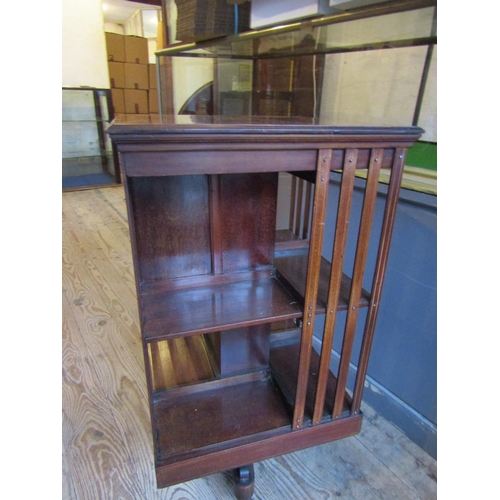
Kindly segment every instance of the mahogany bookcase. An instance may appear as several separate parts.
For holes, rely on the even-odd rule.
[[[423,133],[418,127],[390,128],[276,124],[239,124],[234,121],[230,124],[113,124],[108,131],[118,150],[125,188],[151,416],[157,484],[159,488],[230,469],[237,470],[236,496],[247,499],[253,491],[253,462],[359,433],[362,420],[360,405],[388,257],[406,151]],[[309,183],[311,215],[302,231],[276,231],[278,173],[289,172],[296,179]],[[344,257],[356,171],[368,169],[352,276],[344,275]],[[334,170],[342,177],[330,260],[322,256],[330,175]],[[370,234],[381,169],[391,170],[381,234]],[[335,320],[341,310],[347,311],[338,374],[329,370]],[[370,290],[362,288],[370,237],[378,239],[378,253]],[[358,310],[368,308],[359,358],[351,361]],[[312,350],[313,328],[317,315],[326,315],[321,353]],[[358,367],[352,396],[345,390],[350,361]]]

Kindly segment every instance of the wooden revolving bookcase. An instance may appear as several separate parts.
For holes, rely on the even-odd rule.
[[[150,125],[114,124],[108,131],[119,153],[126,195],[149,397],[158,488],[221,471],[237,469],[238,497],[250,497],[254,462],[359,433],[362,419],[360,405],[387,262],[406,150],[423,132],[418,128],[347,128],[311,125],[234,124]],[[291,219],[290,230],[275,231],[279,172],[289,172],[297,180],[293,195],[307,207],[301,219],[302,228]],[[355,176],[358,169],[368,169],[352,276],[344,275],[344,258]],[[330,175],[334,171],[342,176],[332,248],[324,257],[323,241]],[[372,234],[372,224],[381,168],[391,171],[380,234]],[[338,374],[330,371],[330,358],[337,312],[347,311]],[[369,291],[363,287],[369,240],[378,239],[378,254]],[[359,359],[351,360],[359,308],[368,308]],[[311,347],[316,316],[326,315],[321,353]],[[350,361],[358,368],[352,397],[345,391]]]

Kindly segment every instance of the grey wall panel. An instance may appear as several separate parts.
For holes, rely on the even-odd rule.
[[[437,416],[436,358],[437,340],[437,281],[436,274],[437,260],[436,249],[437,241],[436,226],[437,216],[435,196],[402,190],[398,208],[382,297],[368,371],[368,382],[364,399],[397,425],[429,453],[435,455],[435,439]],[[356,244],[356,236],[363,200],[362,190],[357,189],[354,196],[345,261],[344,272],[351,274]],[[326,226],[323,255],[330,260],[339,190],[339,183],[335,180],[330,183],[328,218]],[[346,313],[339,315],[336,326],[332,362],[335,366],[336,353],[340,353]],[[366,311],[362,310],[359,317],[352,361],[353,365],[357,364]],[[373,275],[377,250],[376,245],[370,244],[365,284],[368,290],[371,286],[370,279]],[[383,186],[377,202],[373,231],[380,231],[385,201]],[[315,336],[321,340],[323,324],[319,320],[315,327]],[[351,389],[354,378],[350,377]]]

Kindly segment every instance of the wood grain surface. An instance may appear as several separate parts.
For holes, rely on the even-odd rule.
[[[63,380],[62,399],[63,479],[62,492],[64,500],[128,499],[133,500],[221,500],[234,498],[230,473],[216,474],[160,490],[156,488],[147,393],[124,196],[122,186],[63,193],[63,323],[62,356]],[[365,415],[361,433],[356,436],[256,463],[255,500],[330,499],[341,497],[348,499],[436,499],[436,461],[410,441],[396,428],[363,403],[361,408]]]

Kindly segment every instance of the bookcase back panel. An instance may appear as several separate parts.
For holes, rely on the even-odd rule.
[[[155,177],[133,177],[128,179],[134,214],[134,226],[136,235],[137,255],[141,282],[207,274],[211,272],[210,220],[209,207],[208,179],[206,175]]]
[[[271,324],[267,323],[253,326],[233,329],[221,332],[217,332],[205,335],[208,347],[212,355],[213,363],[216,367],[216,371],[220,376],[225,377],[257,370],[265,369],[269,366],[270,334]]]
[[[221,218],[224,222],[221,229],[222,269],[223,273],[251,270],[273,265],[274,258],[278,173],[253,173],[251,174],[232,174],[220,176],[220,202]]]

